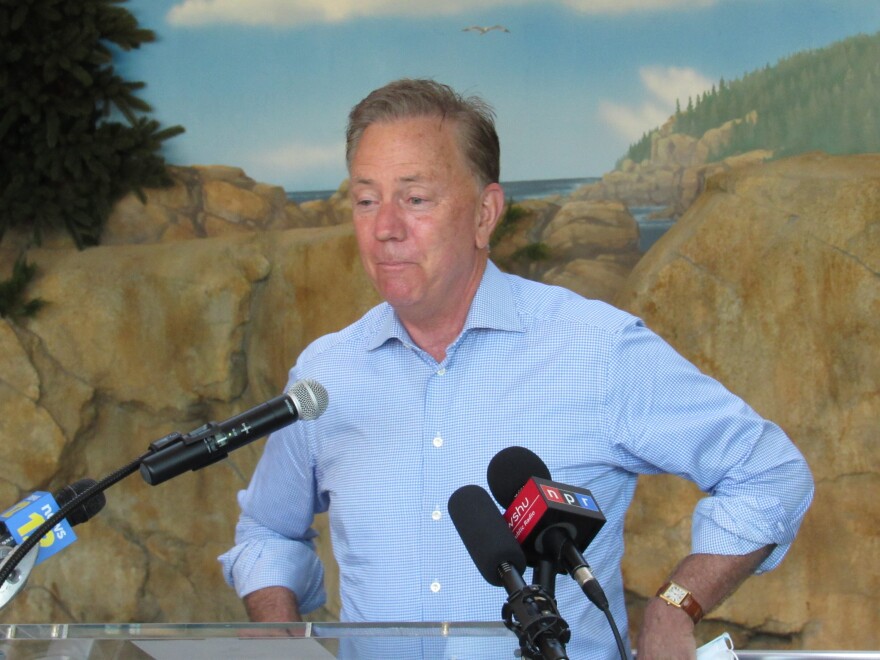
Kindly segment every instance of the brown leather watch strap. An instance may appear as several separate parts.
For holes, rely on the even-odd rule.
[[[658,591],[656,595],[661,598],[669,605],[678,607],[687,613],[696,625],[703,618],[703,611],[701,606],[693,596],[691,592],[680,585],[670,582],[666,582]],[[684,597],[677,601],[670,598],[665,595],[667,591],[670,587],[674,587],[680,592],[685,593]]]

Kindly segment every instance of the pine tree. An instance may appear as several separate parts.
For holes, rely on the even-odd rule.
[[[163,141],[184,131],[180,126],[162,129],[158,122],[147,117],[152,108],[135,94],[144,83],[124,81],[114,70],[112,48],[128,51],[155,40],[154,32],[140,27],[132,14],[120,5],[126,0],[0,0],[0,203],[0,239],[6,230],[15,227],[29,228],[37,244],[44,232],[66,228],[79,248],[97,244],[113,203],[126,193],[170,182],[160,152]]]

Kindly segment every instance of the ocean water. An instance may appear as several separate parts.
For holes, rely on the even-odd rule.
[[[582,185],[599,181],[599,177],[581,177],[557,179],[512,181],[502,182],[507,200],[519,201],[560,195],[565,196],[569,195]],[[634,207],[629,209],[639,225],[640,233],[639,249],[645,253],[672,225],[674,221],[664,220],[646,220],[650,214],[657,211],[661,207]],[[286,192],[288,199],[299,204],[303,202],[326,199],[337,191],[333,190],[291,191]]]
[[[585,178],[576,178],[516,181],[502,182],[506,198],[510,200],[517,201],[560,195],[565,196],[569,195],[581,186],[599,181],[599,177],[587,177]]]
[[[598,181],[599,177],[584,177],[580,178],[550,179],[546,180],[531,180],[502,182],[507,199],[517,200],[534,199],[558,195],[568,195],[582,185]],[[292,191],[287,191],[287,197],[293,202],[300,203],[328,198],[337,191],[333,190]]]
[[[672,227],[675,221],[671,219],[648,219],[651,214],[663,209],[665,207],[651,206],[644,207],[631,207],[628,209],[636,221],[639,227],[639,248],[642,253],[646,252],[666,231]]]

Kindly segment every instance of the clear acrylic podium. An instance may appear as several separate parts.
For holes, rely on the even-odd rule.
[[[324,660],[332,658],[346,658],[354,660],[421,658],[425,660],[515,660],[519,647],[516,636],[499,623],[451,623],[389,623],[367,624],[324,623],[268,624],[235,623],[223,624],[0,624],[0,660],[182,660],[233,659],[266,660],[280,658],[296,660]],[[739,660],[880,660],[880,651],[770,651],[736,650]]]
[[[435,659],[494,658],[515,660],[519,646],[516,636],[499,623],[392,623],[370,624],[318,623],[275,624],[234,623],[230,624],[0,624],[0,660],[136,660],[269,659],[324,660],[332,658],[416,658]]]

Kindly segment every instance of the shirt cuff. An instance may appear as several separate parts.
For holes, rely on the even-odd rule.
[[[326,596],[323,581],[323,567],[310,543],[286,539],[245,540],[218,558],[222,565],[224,577],[241,598],[262,588],[279,586],[288,588],[296,594],[300,612],[306,614],[325,604]]]
[[[718,497],[708,497],[699,502],[694,513],[692,528],[692,553],[727,555],[746,555],[768,545],[776,546],[769,556],[759,565],[755,572],[762,573],[776,568],[789,550],[799,527],[802,514],[793,518],[778,501],[761,501],[751,497],[737,497],[735,503],[725,501]],[[750,515],[742,515],[745,509]]]

